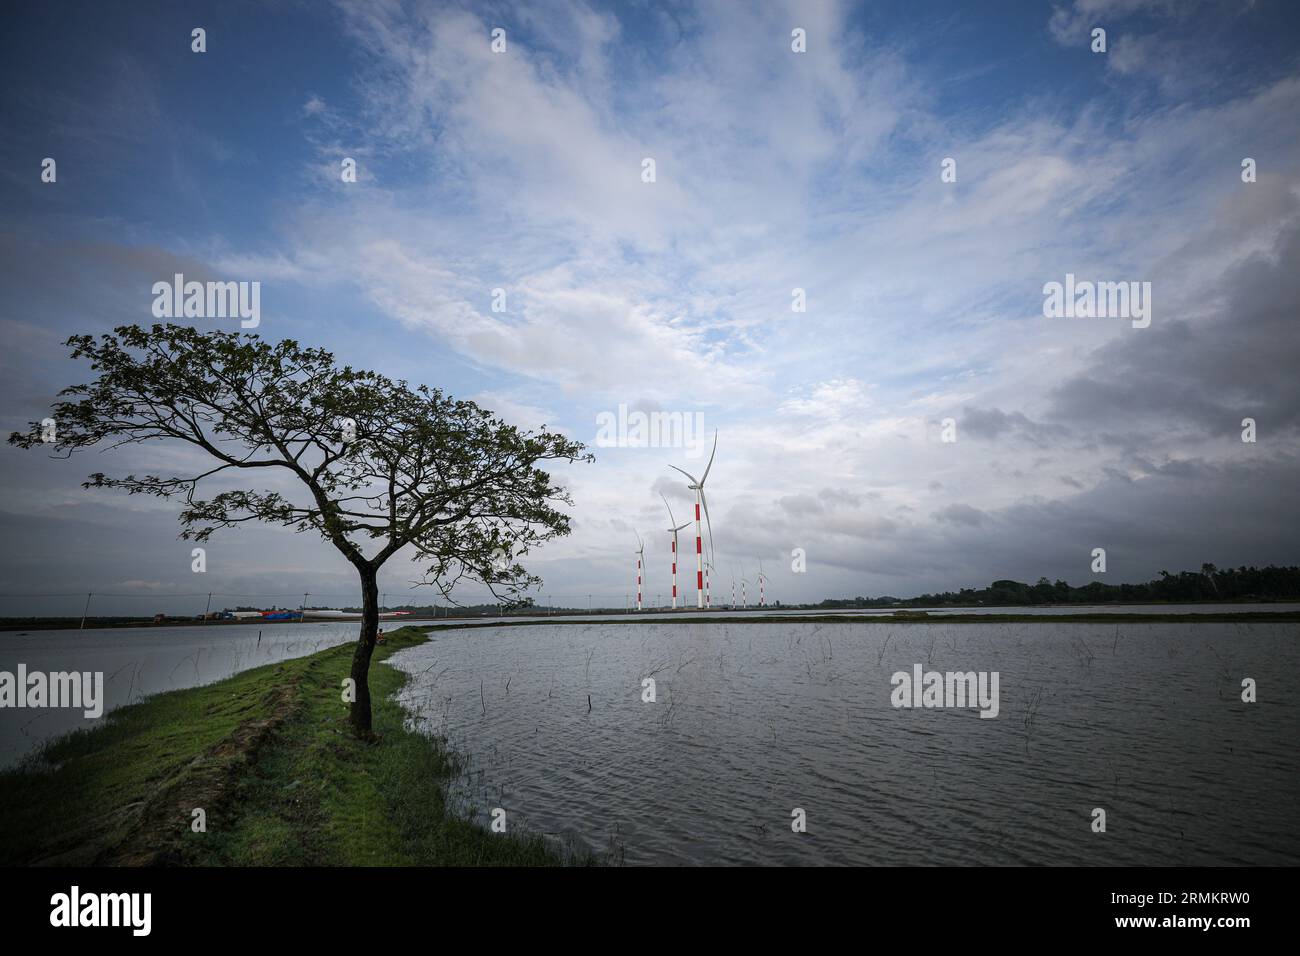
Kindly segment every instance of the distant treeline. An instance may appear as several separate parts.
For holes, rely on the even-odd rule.
[[[905,599],[888,596],[874,598],[828,599],[815,606],[829,608],[909,606],[1012,606],[1056,604],[1145,603],[1184,603],[1208,601],[1272,601],[1300,599],[1300,567],[1246,567],[1221,569],[1206,563],[1199,572],[1185,571],[1175,574],[1162,570],[1157,578],[1141,584],[1107,584],[1095,581],[1077,588],[1060,579],[1053,582],[1042,576],[1036,584],[1001,579],[982,589],[964,588],[956,592],[927,594]]]

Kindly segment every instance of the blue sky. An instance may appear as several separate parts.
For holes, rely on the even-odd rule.
[[[1295,292],[1300,31],[1294,4],[1264,0],[1078,0],[1058,3],[687,4],[91,4],[16,12],[3,40],[4,108],[0,218],[7,427],[40,417],[58,387],[84,379],[59,344],[68,334],[151,320],[149,286],[174,274],[262,282],[262,335],[329,347],[344,360],[476,399],[523,426],[546,424],[591,442],[597,415],[619,407],[699,413],[721,435],[710,495],[722,576],[765,562],[776,598],[900,594],[1043,574],[1085,584],[1092,547],[1109,548],[1109,580],[1146,580],[1162,567],[1293,561],[1296,475]],[[5,449],[3,522],[17,549],[0,566],[0,593],[53,590],[349,592],[349,569],[320,546],[272,528],[224,533],[200,588],[168,504],[81,491],[85,462],[51,461]],[[690,465],[681,448],[598,448],[596,465],[564,472],[575,498],[575,533],[535,557],[550,594],[622,604],[633,570],[634,531],[650,536],[651,593],[666,591],[667,527],[659,492],[687,508],[688,494],[668,464]],[[1118,319],[1046,320],[1041,288],[1065,275],[1153,282],[1156,317],[1147,330]],[[1260,418],[1260,443],[1238,440],[1243,415]],[[57,184],[38,178],[44,156],[58,160]],[[404,591],[413,571],[395,565],[388,586]],[[1107,29],[1107,52],[1089,51],[1092,27]],[[358,183],[340,181],[342,158],[358,161]],[[1242,157],[1258,160],[1258,181],[1241,182]],[[190,52],[194,26],[207,29],[207,53]],[[807,551],[808,572],[789,571],[791,549]],[[957,159],[957,182],[940,182],[943,158]],[[938,440],[944,418],[957,421],[957,443]],[[794,27],[807,30],[807,53],[790,51]],[[793,288],[806,289],[808,312],[790,311]],[[489,49],[492,28],[506,29],[506,53]],[[491,312],[492,289],[506,289],[507,311]],[[643,158],[656,159],[656,182],[641,182]]]

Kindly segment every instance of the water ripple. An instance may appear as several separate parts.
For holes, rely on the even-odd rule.
[[[1079,865],[1293,864],[1300,862],[1295,741],[1300,738],[1300,709],[1288,693],[1300,676],[1295,625],[1060,625],[896,625],[882,624],[583,624],[433,632],[430,643],[398,653],[391,661],[413,676],[402,696],[418,728],[447,740],[467,761],[452,795],[481,818],[500,805],[513,823],[630,864],[1034,864]],[[973,710],[892,708],[890,675],[920,662],[926,670],[1000,672],[1000,715],[984,720]],[[1241,678],[1259,681],[1260,703],[1240,702]],[[794,808],[807,811],[807,833],[791,832]],[[1107,833],[1090,830],[1095,806],[1106,810]],[[642,703],[642,679],[656,681],[656,702]]]

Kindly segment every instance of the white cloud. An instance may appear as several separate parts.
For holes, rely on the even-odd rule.
[[[787,597],[911,587],[951,585],[954,535],[991,534],[1013,551],[1016,514],[1050,515],[1117,495],[1119,474],[1149,474],[1121,439],[1144,444],[1144,462],[1225,461],[1232,450],[1118,410],[1105,424],[1053,421],[1055,388],[1096,366],[1099,348],[1160,355],[1133,336],[1160,342],[1176,318],[1196,329],[1223,317],[1225,275],[1252,255],[1279,256],[1278,238],[1296,218],[1300,148],[1290,118],[1300,112],[1300,79],[1289,77],[1220,99],[1062,102],[1046,93],[967,112],[935,98],[936,81],[909,56],[857,31],[838,4],[768,4],[645,11],[674,38],[650,56],[610,12],[552,1],[514,11],[507,55],[489,50],[489,15],[416,5],[359,3],[345,7],[348,36],[365,50],[354,112],[312,94],[303,105],[305,132],[318,151],[305,176],[330,185],[276,224],[287,238],[283,251],[186,250],[234,276],[353,291],[374,310],[324,343],[344,355],[350,335],[382,339],[390,324],[425,335],[454,365],[429,364],[430,385],[457,377],[481,403],[522,426],[548,425],[590,442],[596,413],[626,405],[701,413],[722,435],[709,489],[720,560],[776,560],[803,546],[818,573],[785,581]],[[553,589],[619,588],[633,531],[667,527],[659,491],[675,503],[690,501],[671,464],[688,466],[683,449],[598,449],[598,464],[564,472],[575,499],[575,533],[537,558]],[[1066,274],[1154,282],[1157,313],[1151,330],[1135,331],[1124,322],[1044,320],[1041,286]],[[1147,0],[1079,0],[1052,13],[1048,30],[1065,44],[1100,17],[1114,22],[1110,83],[1155,66],[1166,54],[1127,22],[1185,16],[1169,4]],[[361,182],[341,187],[336,164],[343,148],[363,158]],[[1241,156],[1260,158],[1260,182],[1240,183]],[[809,53],[789,52],[790,26],[808,29]],[[938,442],[938,421],[959,420],[958,442]],[[940,159],[957,158],[957,183],[940,182]],[[658,182],[640,182],[642,157],[657,159]],[[807,290],[808,312],[791,312],[792,288]],[[1288,452],[1293,439],[1273,433],[1269,454]],[[495,288],[505,290],[506,310],[491,310]]]

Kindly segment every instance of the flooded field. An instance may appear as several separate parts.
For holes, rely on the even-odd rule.
[[[430,642],[391,659],[413,677],[402,698],[419,729],[446,739],[467,758],[455,798],[486,824],[494,807],[506,810],[507,827],[529,829],[618,863],[946,864],[1300,864],[1300,784],[1295,743],[1300,737],[1300,710],[1293,691],[1300,676],[1298,624],[1056,624],[1046,621],[1020,624],[577,624],[434,631]],[[982,718],[975,708],[892,707],[894,673],[922,671],[998,673],[997,717]],[[1242,702],[1244,678],[1257,682],[1257,703]],[[806,816],[806,833],[791,830],[800,809]],[[1105,832],[1095,832],[1098,809],[1105,812]]]
[[[257,666],[304,655],[356,639],[359,627],[354,621],[298,624],[193,626],[70,630],[48,630],[0,634],[0,670],[14,673],[21,662],[29,672],[74,671],[103,672],[103,713],[150,694],[206,684]],[[97,723],[76,709],[0,709],[0,766],[10,765],[35,748],[43,740]]]

